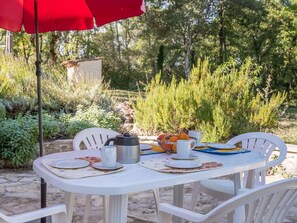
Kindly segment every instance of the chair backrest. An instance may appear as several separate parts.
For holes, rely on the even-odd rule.
[[[102,128],[98,128],[94,127],[95,128],[91,128],[85,129],[80,132],[74,137],[73,142],[73,150],[80,150],[81,148],[80,146],[82,142],[83,142],[87,150],[88,149],[98,149],[102,147],[107,140],[107,139],[112,138],[118,135],[120,135],[121,134],[117,132],[109,129]]]
[[[261,168],[254,171],[255,176],[252,186],[253,187],[266,184],[265,178],[266,174],[266,170],[271,167],[275,166],[281,163],[286,157],[287,151],[287,147],[285,143],[278,137],[270,133],[258,132],[251,132],[249,133],[241,134],[231,139],[226,143],[231,144],[241,144],[242,148],[248,149],[261,154],[266,158],[266,164],[264,168]],[[248,174],[244,174],[243,184],[247,184]],[[272,153],[275,151],[279,151],[278,157],[272,157]]]
[[[232,198],[221,204],[211,211],[206,215],[208,219],[206,222],[215,222],[223,216],[231,212],[237,208],[243,206],[245,207],[245,223],[282,223],[290,207],[296,202],[297,194],[297,178],[292,178],[279,181],[259,187],[248,192],[244,193]]]

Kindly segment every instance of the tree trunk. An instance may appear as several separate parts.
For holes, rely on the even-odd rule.
[[[6,51],[5,49],[6,54],[10,54],[12,53],[13,41],[13,33],[9,31],[6,31]]]
[[[191,58],[192,46],[192,42],[191,35],[187,35],[187,36],[184,37],[184,59],[185,57],[184,62],[184,66],[185,76],[187,80],[189,79],[191,68]],[[188,39],[187,37],[188,36]]]
[[[225,59],[226,47],[226,38],[224,30],[225,29],[224,24],[224,11],[223,0],[218,2],[218,8],[219,26],[219,62],[220,64],[224,63],[226,58]]]
[[[58,60],[58,57],[56,52],[55,51],[55,47],[56,49],[57,42],[59,39],[60,35],[58,33],[60,32],[52,32],[51,35],[49,46],[49,52],[50,56],[49,54],[51,60],[53,64],[56,64]]]

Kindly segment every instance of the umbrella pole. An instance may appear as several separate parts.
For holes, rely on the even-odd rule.
[[[43,139],[42,118],[42,111],[41,82],[41,62],[40,55],[39,36],[38,15],[38,0],[34,0],[34,4],[35,22],[35,31],[36,37],[35,35],[36,45],[36,68],[37,84],[38,104],[38,117],[39,137],[39,149],[40,157],[44,156],[43,155]],[[47,187],[46,183],[42,177],[41,179],[41,208],[47,207],[46,206],[46,193]],[[46,223],[46,218],[42,218],[40,223]]]

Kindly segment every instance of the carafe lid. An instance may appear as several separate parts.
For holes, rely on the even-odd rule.
[[[139,145],[139,140],[137,136],[130,135],[129,133],[123,133],[125,134],[116,136],[115,144],[117,145],[130,146]]]

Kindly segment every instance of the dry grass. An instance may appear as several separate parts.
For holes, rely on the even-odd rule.
[[[297,144],[297,106],[289,106],[286,110],[284,114],[280,119],[278,126],[274,131],[273,129],[273,133],[277,135],[281,138],[287,143],[292,144]]]

